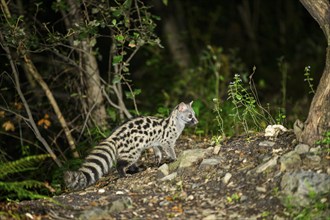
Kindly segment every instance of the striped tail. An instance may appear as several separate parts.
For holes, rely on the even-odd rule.
[[[116,161],[117,151],[113,141],[105,141],[102,142],[92,150],[90,154],[86,157],[85,161],[79,169],[78,171],[66,171],[64,174],[64,181],[67,187],[71,190],[80,190],[85,188],[88,186],[93,184],[103,176],[107,174],[110,170],[110,169]]]

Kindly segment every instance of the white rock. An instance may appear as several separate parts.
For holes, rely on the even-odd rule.
[[[215,146],[213,152],[213,154],[218,155],[221,149],[221,145],[219,144]]]
[[[34,219],[33,215],[29,213],[25,213],[25,216],[30,219]]]
[[[259,143],[259,146],[264,147],[271,147],[275,145],[275,142],[269,141],[263,141]]]
[[[256,191],[265,193],[266,191],[267,193],[267,189],[265,187],[261,187],[257,186],[256,189]]]
[[[167,164],[166,163],[164,164],[158,168],[157,175],[158,178],[162,178],[168,175],[169,175],[169,168]]]
[[[232,174],[230,173],[226,173],[222,180],[223,183],[227,185],[232,176]]]
[[[263,136],[268,137],[277,137],[281,132],[285,132],[288,131],[287,128],[286,129],[283,125],[279,125],[278,124],[274,125],[268,125],[265,130],[265,135]]]
[[[99,189],[98,192],[100,194],[104,193],[105,191],[105,189]]]
[[[209,215],[203,218],[202,220],[216,220],[219,218],[214,214],[210,214],[212,215]]]
[[[176,178],[177,176],[177,172],[174,172],[160,179],[160,181],[170,181]]]

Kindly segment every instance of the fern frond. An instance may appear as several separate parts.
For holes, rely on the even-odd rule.
[[[37,169],[38,168],[34,167],[37,163],[51,156],[48,154],[44,154],[40,155],[28,156],[15,161],[8,162],[0,164],[0,179],[2,179],[8,175],[9,174],[23,172],[25,171]]]
[[[0,191],[5,192],[6,192],[5,195],[8,195],[5,198],[12,198],[14,197],[20,199],[28,198],[31,199],[36,199],[45,198],[46,196],[40,194],[35,192],[31,191],[32,188],[42,188],[46,185],[45,184],[41,182],[33,180],[25,180],[27,181],[15,182],[0,182]],[[3,197],[0,199],[4,198],[5,197]]]

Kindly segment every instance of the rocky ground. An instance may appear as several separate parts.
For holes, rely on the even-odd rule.
[[[152,152],[146,152],[140,162],[141,171],[124,178],[119,178],[115,170],[111,175],[100,180],[97,184],[79,192],[69,192],[53,197],[53,201],[46,200],[26,201],[13,205],[8,205],[2,208],[13,213],[18,213],[26,219],[202,219],[206,220],[223,219],[329,219],[330,183],[330,166],[329,146],[325,149],[318,147],[310,148],[309,146],[297,143],[294,133],[289,131],[281,133],[278,137],[266,138],[263,133],[230,138],[219,145],[207,139],[184,136],[178,140],[176,148],[178,160],[171,163],[165,163],[160,167],[156,167]],[[1,218],[6,219],[9,214]]]

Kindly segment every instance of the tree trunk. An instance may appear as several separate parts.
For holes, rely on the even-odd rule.
[[[86,108],[87,118],[89,114],[91,117],[88,123],[92,122],[104,129],[107,124],[106,120],[107,116],[102,93],[101,83],[101,79],[98,66],[96,57],[93,53],[93,47],[91,44],[91,38],[87,37],[79,42],[77,52],[79,53],[80,65],[83,71],[81,71],[81,76],[86,87],[85,94],[87,98],[83,100],[83,106]],[[74,24],[83,25],[85,22],[83,17],[84,13],[81,11],[80,6],[77,1],[69,0],[68,2],[70,9],[68,13],[70,19],[65,22],[68,29]],[[65,13],[63,12],[63,16],[65,19]],[[73,40],[71,43],[73,44]]]
[[[330,4],[328,0],[300,0],[300,1],[308,11],[315,20],[317,21],[324,33],[327,41],[327,45],[325,65],[324,71],[311,104],[309,112],[308,117],[304,124],[304,129],[301,136],[301,141],[310,145],[314,145],[317,140],[320,140],[325,132],[330,130]]]

